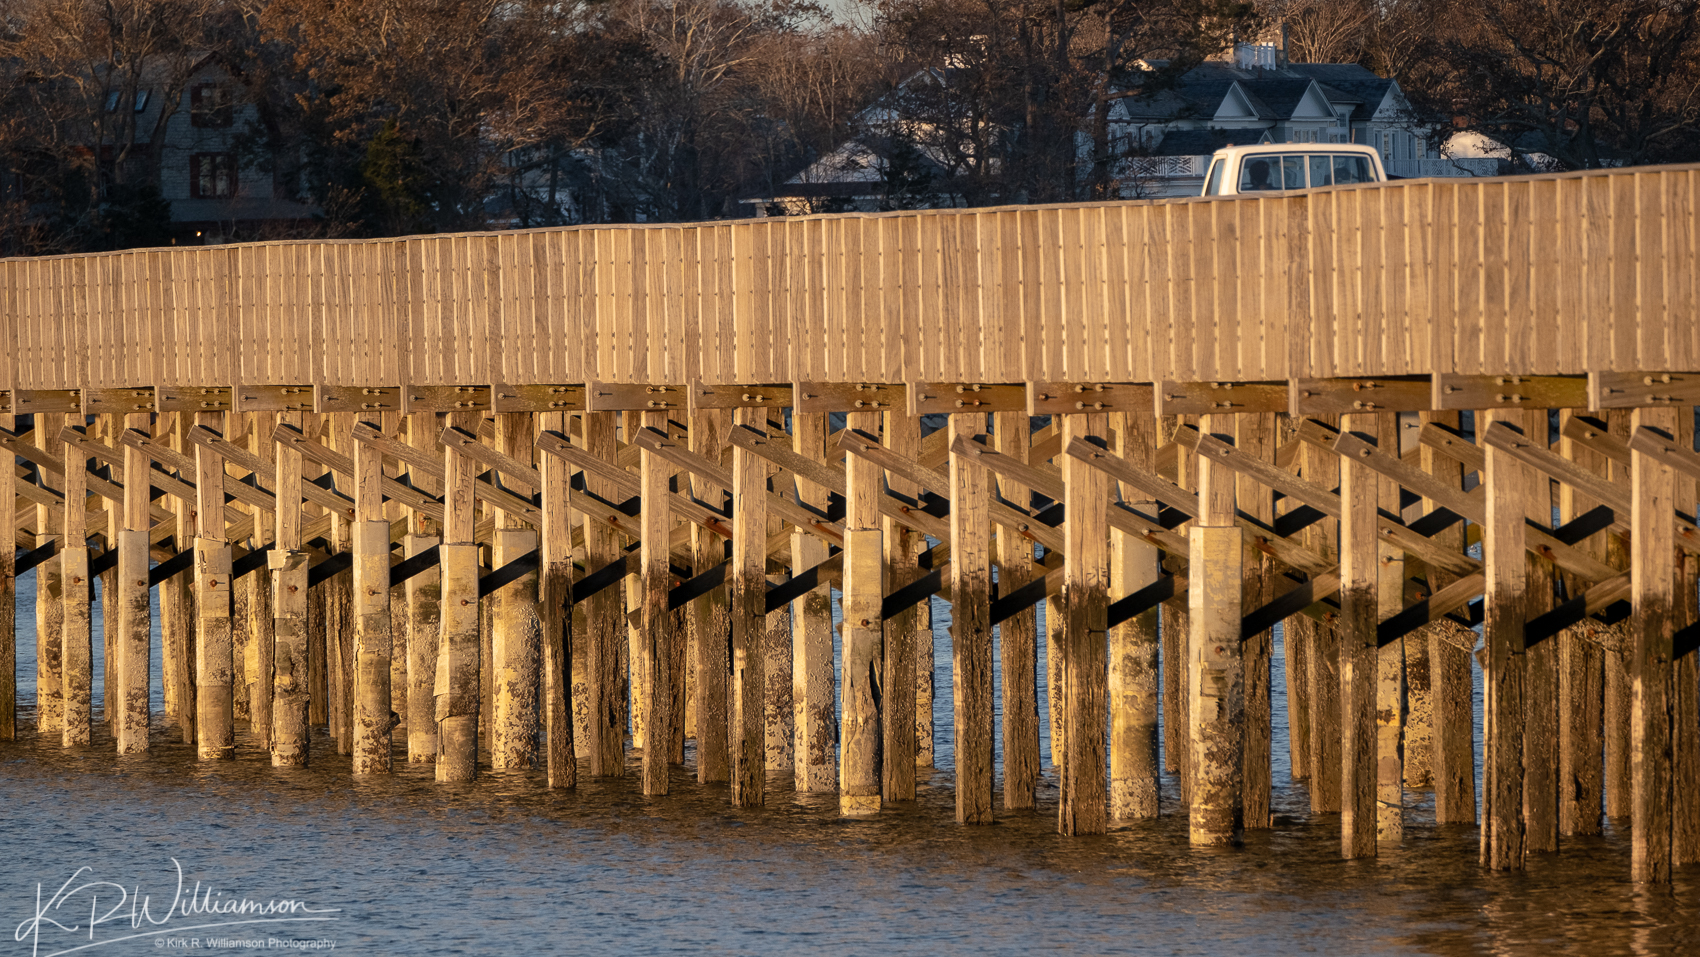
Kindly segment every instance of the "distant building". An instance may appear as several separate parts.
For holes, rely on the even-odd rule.
[[[1213,151],[1227,146],[1266,143],[1361,143],[1378,148],[1389,176],[1399,178],[1496,175],[1504,171],[1504,161],[1490,156],[1445,157],[1430,144],[1430,127],[1415,122],[1410,106],[1395,80],[1380,77],[1356,64],[1289,64],[1278,44],[1241,45],[1232,61],[1209,61],[1188,72],[1171,88],[1149,96],[1123,95],[1114,99],[1109,119],[1112,141],[1120,158],[1117,178],[1126,199],[1199,195]],[[862,115],[862,133],[799,173],[772,196],[747,199],[757,215],[819,211],[824,207],[865,210],[877,209],[889,190],[892,137],[886,107],[877,103]],[[922,161],[941,174],[945,164],[923,154]],[[1091,145],[1082,143],[1083,163]]]
[[[170,203],[171,234],[179,245],[212,244],[236,239],[274,238],[318,212],[300,199],[302,188],[300,165],[271,151],[274,141],[251,97],[244,95],[243,78],[210,54],[193,62],[184,81],[167,78],[163,67],[137,84],[136,93],[114,91],[107,96],[106,112],[133,111],[137,154],[154,153],[158,159],[150,165],[133,160],[128,175],[156,177],[160,197]],[[171,114],[159,122],[171,96],[176,98]],[[157,151],[151,150],[155,134],[164,137]],[[110,153],[112,144],[102,144],[103,153]]]

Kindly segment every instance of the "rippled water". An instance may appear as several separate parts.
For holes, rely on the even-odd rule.
[[[1534,858],[1524,874],[1492,875],[1476,866],[1476,829],[1434,826],[1428,795],[1414,792],[1406,842],[1370,862],[1338,858],[1338,816],[1310,816],[1304,786],[1288,779],[1281,667],[1276,661],[1275,829],[1249,833],[1243,849],[1191,849],[1173,780],[1165,780],[1165,817],[1085,839],[1054,834],[1056,789],[1049,768],[1038,811],[1003,815],[994,827],[958,827],[947,772],[924,779],[917,802],[862,821],[837,818],[835,796],[793,795],[787,775],[774,775],[766,809],[735,812],[723,786],[697,786],[688,769],[676,769],[669,797],[644,798],[637,777],[584,781],[575,792],[549,791],[538,773],[489,775],[470,785],[436,785],[429,766],[398,764],[394,776],[355,780],[321,734],[310,770],[275,770],[238,730],[239,761],[202,763],[167,730],[156,730],[150,756],[119,758],[100,725],[91,749],[67,751],[25,729],[22,741],[0,747],[0,954],[33,952],[16,932],[73,872],[139,889],[157,917],[176,888],[175,857],[186,877],[230,899],[294,899],[338,911],[333,922],[186,932],[187,917],[84,953],[160,953],[193,938],[213,952],[214,936],[335,941],[335,950],[387,955],[664,953],[917,954],[1069,952],[1089,954],[1700,953],[1700,916],[1693,870],[1669,890],[1643,894],[1627,882],[1629,845],[1622,830],[1571,843],[1560,856]],[[942,614],[937,620],[939,764],[948,767],[949,655]],[[33,628],[26,577],[20,603],[20,699],[33,705]],[[40,956],[90,942],[43,924]],[[65,925],[86,924],[86,894],[57,913]],[[97,941],[133,933],[115,921],[97,930]]]

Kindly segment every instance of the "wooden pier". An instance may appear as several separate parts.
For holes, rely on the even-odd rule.
[[[981,825],[1034,806],[1048,722],[1062,834],[1100,834],[1117,821],[1186,813],[1193,844],[1230,844],[1270,824],[1273,628],[1282,624],[1291,766],[1320,814],[1339,814],[1342,855],[1366,858],[1401,842],[1411,794],[1431,788],[1438,822],[1480,825],[1483,863],[1514,870],[1617,817],[1632,823],[1634,879],[1657,883],[1700,856],[1700,721],[1696,413],[1700,400],[1700,166],[1484,180],[1413,181],[1285,195],[147,250],[0,262],[0,439],[16,462],[1,478],[18,546],[0,559],[0,739],[16,738],[14,579],[36,569],[36,731],[80,748],[103,719],[122,754],[149,749],[149,688],[163,687],[166,719],[203,757],[307,765],[318,725],[361,776],[426,761],[442,782],[472,781],[481,769],[545,768],[552,788],[625,772],[635,751],[644,793],[664,796],[692,740],[696,781],[754,808],[776,790],[835,793],[843,815],[870,815],[913,797],[934,763],[934,734],[952,736],[957,821]],[[932,727],[932,599],[950,602],[951,727]],[[150,592],[159,598],[164,673],[150,674]],[[104,643],[106,701],[91,702],[92,641]],[[1160,772],[1178,773],[1185,807],[1161,806]],[[1483,669],[1484,722],[1471,719],[1472,655]],[[105,630],[91,629],[92,581],[100,580]],[[1037,695],[1039,647],[1046,649],[1048,701]]]

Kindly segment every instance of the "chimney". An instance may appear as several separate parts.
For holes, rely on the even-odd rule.
[[[1281,24],[1281,28],[1280,45],[1278,53],[1278,68],[1285,69],[1291,64],[1288,55],[1288,25],[1284,19]]]

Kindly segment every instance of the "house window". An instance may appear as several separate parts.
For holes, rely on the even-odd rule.
[[[190,155],[190,193],[193,198],[228,198],[235,195],[237,187],[237,170],[234,153],[198,153]]]
[[[221,84],[197,84],[190,89],[190,104],[191,122],[194,127],[209,128],[229,127],[233,121],[233,105],[229,87]]]
[[[149,91],[145,90],[138,90],[134,97],[133,112],[140,113],[146,109],[149,98]]]

